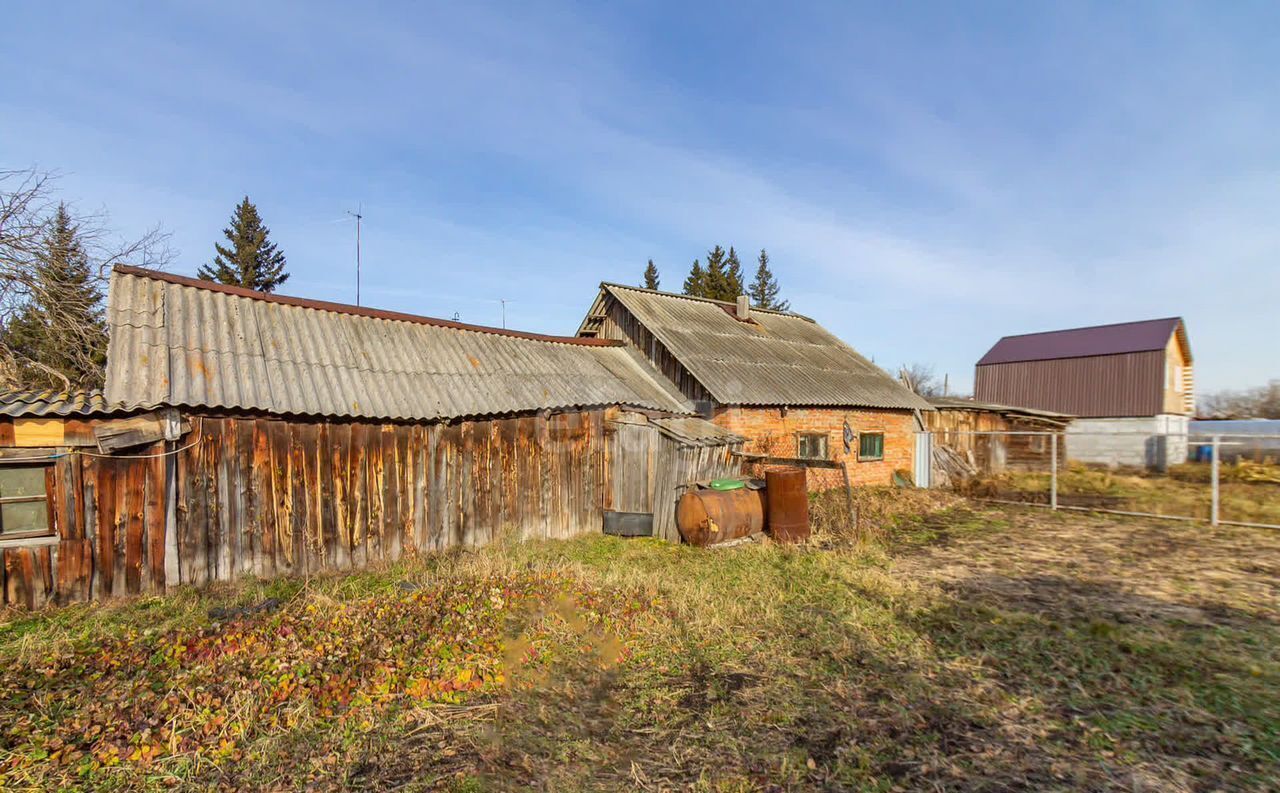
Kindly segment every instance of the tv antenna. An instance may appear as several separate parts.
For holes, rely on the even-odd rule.
[[[506,305],[510,302],[515,302],[509,299],[501,298],[498,300],[501,304],[502,310],[502,328],[505,329],[507,328],[506,319]]]
[[[361,301],[361,240],[362,202],[358,207],[357,211],[353,212],[348,210],[346,213],[356,219],[356,286],[356,305],[360,307]]]

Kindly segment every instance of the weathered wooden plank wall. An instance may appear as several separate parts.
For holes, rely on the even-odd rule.
[[[608,487],[605,497],[605,509],[623,512],[653,513],[653,536],[676,542],[681,541],[675,520],[676,503],[691,482],[741,475],[742,462],[731,454],[742,445],[703,446],[685,445],[661,433],[640,416],[624,412],[607,422],[605,454]]]
[[[71,452],[55,460],[48,485],[56,536],[40,543],[0,549],[0,603],[38,609],[47,603],[161,592],[171,583],[201,585],[245,575],[264,577],[353,569],[412,553],[486,544],[503,535],[525,538],[562,538],[600,530],[606,486],[604,410],[427,425],[195,416],[174,464],[162,456],[163,442],[130,450],[131,456],[98,457]],[[170,539],[167,487],[172,487],[175,506]],[[166,570],[175,569],[166,549],[177,547],[176,578]],[[0,422],[0,448],[8,425]]]
[[[653,501],[654,535],[673,542],[681,542],[675,517],[677,503],[691,482],[742,475],[742,463],[740,458],[732,456],[732,451],[741,446],[685,446],[668,437],[659,436]]]
[[[260,576],[310,574],[325,570],[345,570],[457,545],[479,547],[503,535],[525,538],[563,538],[600,530],[605,486],[603,411],[425,425],[200,417],[192,419],[193,433],[183,443],[200,442],[180,455],[176,528],[180,581],[198,585],[248,574]]]
[[[47,540],[0,550],[3,603],[36,609],[50,602],[62,603],[114,595],[160,592],[165,589],[165,482],[163,458],[102,458],[63,452],[49,467],[47,486],[55,536]],[[139,455],[163,451],[163,443],[136,449]]]
[[[608,296],[605,312],[598,335],[603,338],[627,342],[638,350],[690,400],[713,400],[712,395],[667,349],[664,345],[619,302],[613,296]]]

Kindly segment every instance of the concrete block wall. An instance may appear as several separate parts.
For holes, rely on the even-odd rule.
[[[746,437],[745,452],[784,457],[797,456],[797,432],[813,432],[826,434],[829,460],[847,463],[851,485],[889,485],[895,469],[912,472],[916,427],[913,412],[873,409],[747,407],[719,407],[711,420],[718,425]],[[855,433],[880,432],[884,434],[884,458],[878,461],[858,461],[858,439],[852,442],[849,455],[844,452],[843,429],[846,420]]]
[[[1082,418],[1074,420],[1066,430],[1067,460],[1072,461],[1119,466],[1145,467],[1163,470],[1169,465],[1186,462],[1188,454],[1188,417],[1177,415],[1160,415],[1151,417],[1105,418]]]

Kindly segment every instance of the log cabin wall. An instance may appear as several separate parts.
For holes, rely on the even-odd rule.
[[[411,424],[189,415],[191,431],[176,443],[162,441],[128,450],[130,455],[93,456],[87,447],[13,448],[12,423],[0,422],[0,457],[48,460],[47,489],[52,536],[0,544],[2,603],[26,608],[113,596],[163,592],[168,586],[230,580],[242,575],[268,577],[356,569],[414,553],[485,544],[503,534],[521,538],[564,538],[600,530],[607,488],[602,409],[558,414],[432,424]]]

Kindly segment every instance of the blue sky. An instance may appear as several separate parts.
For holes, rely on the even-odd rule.
[[[691,262],[713,244],[735,245],[747,260],[766,246],[787,299],[883,365],[930,362],[962,392],[971,386],[973,362],[1002,334],[1175,315],[1187,318],[1201,390],[1250,386],[1280,376],[1280,269],[1280,5],[1269,3],[708,4],[658,3],[559,4],[63,3],[11,6],[0,40],[0,166],[57,169],[65,196],[85,211],[106,208],[119,231],[135,236],[158,221],[172,232],[179,273],[206,263],[236,201],[250,194],[289,259],[288,294],[351,302],[354,298],[354,230],[344,211],[364,204],[364,303],[399,310],[498,325],[505,297],[509,326],[572,333],[602,280],[636,282],[648,257],[660,266],[664,287],[677,290]]]

